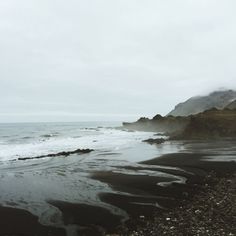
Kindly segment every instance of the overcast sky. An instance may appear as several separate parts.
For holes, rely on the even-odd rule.
[[[0,2],[0,122],[13,121],[65,121],[98,120],[131,120],[143,116],[153,117],[157,112],[165,115],[178,103],[194,95],[203,94],[222,87],[236,89],[236,0],[230,0],[141,0],[10,0]]]

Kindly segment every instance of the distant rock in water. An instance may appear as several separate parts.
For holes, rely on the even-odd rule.
[[[208,110],[212,108],[223,109],[232,102],[236,100],[236,91],[231,90],[228,90],[224,91],[216,91],[206,96],[201,96],[193,97],[184,102],[179,104],[175,106],[175,109],[171,111],[168,115],[177,116],[186,116],[200,113],[201,112]]]
[[[161,144],[165,142],[165,139],[163,138],[155,138],[157,139],[149,138],[151,139],[143,140],[143,142],[146,142],[152,145],[153,144]]]
[[[93,149],[77,149],[73,151],[64,151],[62,152],[49,154],[40,156],[32,157],[24,157],[16,159],[18,160],[24,160],[35,159],[39,159],[47,157],[55,157],[64,156],[66,157],[70,155],[77,154],[84,154],[89,153],[93,151]]]

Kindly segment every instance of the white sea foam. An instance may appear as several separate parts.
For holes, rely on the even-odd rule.
[[[80,136],[75,137],[74,134],[54,137],[54,136],[46,139],[42,139],[41,135],[39,139],[33,139],[29,142],[28,140],[20,143],[16,143],[12,142],[1,144],[0,142],[0,161],[6,161],[16,159],[20,157],[33,157],[55,153],[63,151],[72,151],[79,148],[82,149],[88,148],[98,150],[114,150],[116,151],[122,149],[127,148],[153,135],[152,133],[140,132],[129,132],[108,128],[100,128],[96,130],[82,130],[82,132],[77,134]]]

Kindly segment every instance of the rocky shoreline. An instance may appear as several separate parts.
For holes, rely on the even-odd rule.
[[[47,157],[57,157],[62,156],[66,157],[74,154],[85,154],[89,153],[93,151],[92,149],[75,149],[77,150],[69,151],[64,151],[57,153],[53,153],[45,155],[38,156],[34,157],[27,157],[19,158],[16,160],[24,161],[26,160],[39,159]],[[13,161],[15,161],[14,159]]]
[[[188,199],[183,199],[177,207],[167,211],[163,211],[162,213],[154,214],[153,219],[147,219],[143,216],[140,216],[141,219],[131,220],[116,234],[111,234],[114,236],[152,236],[156,235],[181,236],[191,235],[206,236],[218,236],[222,235],[232,236],[236,236],[236,172],[227,174],[223,177],[216,174],[216,172],[210,172],[205,178],[201,186],[198,187],[198,193]]]
[[[167,145],[177,145],[185,148],[176,152],[163,154],[152,159],[148,159],[135,163],[125,163],[128,165],[117,165],[113,162],[112,169],[95,169],[90,173],[89,180],[102,182],[101,187],[97,193],[97,199],[100,203],[99,205],[76,201],[72,202],[61,200],[47,199],[47,203],[61,211],[61,222],[57,227],[41,225],[39,218],[24,210],[17,209],[13,202],[7,202],[12,207],[0,206],[0,235],[17,236],[23,235],[28,236],[36,234],[40,236],[50,235],[61,236],[70,235],[103,236],[107,235],[120,236],[143,236],[147,235],[194,236],[219,236],[223,235],[234,236],[236,231],[235,227],[236,223],[236,163],[235,158],[236,148],[236,140],[222,140],[220,141],[187,141],[183,142],[175,141],[167,141],[162,144],[158,144],[158,148]],[[81,171],[79,161],[75,169],[75,173]],[[67,153],[72,155],[74,151],[82,153],[80,149]],[[60,173],[56,178],[64,177],[64,173]],[[34,181],[38,179],[34,176],[30,181]],[[77,187],[76,196],[81,190]],[[67,170],[67,166],[63,166],[63,170]],[[85,153],[90,150],[82,149]],[[75,182],[79,180],[76,175]],[[109,189],[104,188],[104,183]],[[28,221],[31,225],[29,228]]]
[[[236,109],[231,110],[229,109],[219,110],[215,108],[210,109],[201,113],[184,117],[178,116],[177,117],[171,116],[162,117],[161,115],[157,115],[151,119],[145,118],[141,118],[137,121],[132,123],[123,122],[123,128],[134,131],[159,132],[163,133],[164,135],[169,136],[171,140],[209,140],[229,138],[236,138]]]

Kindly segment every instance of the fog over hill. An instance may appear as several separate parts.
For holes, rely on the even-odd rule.
[[[168,115],[177,116],[187,116],[192,114],[196,114],[212,108],[222,109],[234,101],[235,101],[236,97],[236,91],[232,90],[227,90],[223,91],[216,91],[209,94],[210,95],[193,97],[184,102],[177,105],[175,107]]]
[[[206,96],[201,96],[193,97],[184,102],[177,105],[174,110],[164,117],[158,114],[151,119],[144,117],[133,123],[123,122],[123,126],[128,129],[133,130],[145,131],[160,132],[169,136],[173,139],[203,139],[229,137],[236,137],[236,128],[235,124],[236,118],[236,91],[232,90],[222,90],[213,92]]]

